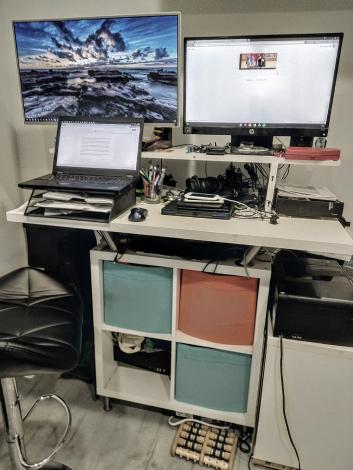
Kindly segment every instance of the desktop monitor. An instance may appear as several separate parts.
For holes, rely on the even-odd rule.
[[[132,117],[143,118],[146,123],[174,125],[178,124],[178,63],[179,41],[179,14],[171,14],[53,20],[17,21],[13,24],[25,122],[56,122],[61,116],[75,116],[111,118]]]
[[[184,133],[221,134],[231,134],[233,146],[242,141],[251,141],[256,144],[271,148],[273,136],[327,136],[343,35],[342,33],[322,34],[205,38],[185,38],[184,64]]]

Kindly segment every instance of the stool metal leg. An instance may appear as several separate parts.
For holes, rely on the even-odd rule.
[[[19,444],[25,458],[26,455],[24,443],[23,423],[19,399],[15,379],[11,378],[4,379],[1,379],[2,395],[2,401],[1,399],[2,409],[6,430],[8,446],[9,446],[10,456],[14,469],[21,470],[24,468],[21,463],[17,451],[17,445]]]
[[[22,415],[20,402],[15,378],[6,378],[1,380],[0,401],[6,429],[7,438],[13,470],[27,470],[25,469],[37,470],[41,469],[48,470],[70,470],[70,468],[62,464],[53,462],[49,463],[49,461],[62,446],[66,438],[71,422],[71,414],[66,404],[58,397],[51,395],[47,395],[38,399],[32,406],[23,420]],[[49,456],[38,463],[31,464],[27,462],[24,440],[23,421],[31,412],[39,401],[49,398],[53,398],[61,404],[65,408],[68,415],[68,423],[64,435],[56,449]]]

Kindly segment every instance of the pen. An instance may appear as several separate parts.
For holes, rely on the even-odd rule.
[[[164,179],[166,172],[166,168],[162,168],[160,176],[159,185],[162,189]]]
[[[157,171],[157,167],[155,165],[153,168],[152,181],[154,181],[156,176]]]
[[[150,182],[149,178],[148,178],[143,170],[140,170],[140,174],[143,180],[147,182],[147,183],[151,183]]]
[[[153,168],[152,163],[149,168],[148,175],[148,179],[151,180],[152,178]]]

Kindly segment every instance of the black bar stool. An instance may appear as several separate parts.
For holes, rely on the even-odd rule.
[[[20,268],[0,278],[0,400],[5,423],[8,444],[14,470],[22,470],[27,469],[36,470],[41,468],[55,470],[70,470],[66,465],[51,462],[55,455],[62,447],[67,439],[71,424],[71,413],[65,402],[57,395],[44,395],[37,399],[23,417],[15,377],[39,374],[54,374],[66,372],[74,368],[80,357],[82,321],[82,310],[80,298],[75,292],[42,271],[34,268]],[[40,402],[49,399],[57,402],[64,408],[67,420],[65,430],[59,442],[47,457],[36,463],[28,463],[24,441],[23,422]]]

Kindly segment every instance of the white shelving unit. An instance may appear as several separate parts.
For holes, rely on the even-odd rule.
[[[155,334],[148,332],[124,329],[108,325],[104,322],[103,269],[103,261],[114,261],[115,254],[99,246],[91,251],[91,266],[94,324],[97,393],[104,397],[108,397],[201,416],[247,426],[254,426],[257,394],[259,378],[263,333],[267,304],[270,276],[271,272],[269,264],[259,263],[255,266],[247,269],[249,276],[258,279],[257,305],[253,346],[219,344],[189,336],[178,330],[178,317],[180,277],[180,269],[202,271],[206,262],[185,260],[178,258],[171,258],[154,255],[126,253],[118,262],[149,266],[173,268],[173,280],[172,325],[171,334]],[[175,400],[176,349],[179,343],[247,354],[252,356],[252,360],[246,413],[227,412],[196,406]],[[112,332],[121,332],[170,341],[171,345],[171,377],[153,372],[127,366],[114,362]],[[238,276],[246,276],[245,269],[236,265],[230,261],[218,264],[217,273]],[[213,272],[213,265],[209,272]]]
[[[216,155],[207,155],[206,153],[188,152],[187,151],[186,147],[175,147],[170,149],[150,152],[141,152],[142,159],[152,159],[175,160],[198,161],[237,163],[252,163],[271,164],[275,163],[280,165],[285,164],[293,165],[320,166],[340,166],[340,160],[336,161],[326,160],[328,161],[306,160],[288,160],[283,157],[274,156],[254,155],[247,154],[241,155],[232,154]]]
[[[312,160],[288,160],[283,157],[275,156],[253,155],[238,155],[234,154],[214,155],[208,155],[205,153],[187,152],[187,146],[183,147],[174,147],[165,150],[145,152],[141,152],[141,158],[145,160],[164,160],[164,162],[181,160],[188,161],[212,162],[239,163],[243,164],[250,163],[266,164],[270,165],[269,180],[266,196],[265,206],[266,210],[270,210],[272,206],[279,165],[292,165],[325,167],[340,166],[340,160],[334,161],[328,160],[324,161]],[[54,148],[49,149],[50,154],[54,154]]]
[[[294,165],[317,166],[340,166],[340,161],[293,160],[288,160],[283,157],[274,156],[252,155],[237,155],[233,154],[215,155],[208,155],[204,153],[187,152],[187,147],[176,147],[169,149],[160,151],[148,152],[142,152],[142,159],[154,160],[155,159],[161,159],[166,162],[176,160],[208,162],[242,163],[240,164],[251,163],[266,164],[270,165],[269,177],[269,181],[267,189],[265,206],[266,210],[270,210],[272,206],[279,165]]]

